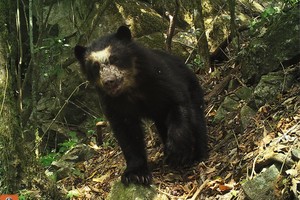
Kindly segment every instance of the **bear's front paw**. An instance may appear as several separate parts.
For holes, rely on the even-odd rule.
[[[151,183],[152,179],[151,173],[150,173],[148,169],[136,169],[134,170],[130,169],[126,169],[124,173],[122,174],[121,178],[121,182],[126,185],[131,184],[129,183],[144,185],[148,185]]]

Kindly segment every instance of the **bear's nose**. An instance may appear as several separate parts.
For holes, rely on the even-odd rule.
[[[103,85],[104,89],[107,93],[108,94],[114,96],[119,94],[122,90],[122,78],[108,78],[107,80],[106,78],[104,82],[103,80]]]
[[[111,78],[107,78],[104,82],[103,81],[104,87],[110,88],[114,87],[117,83],[117,79],[112,77]]]

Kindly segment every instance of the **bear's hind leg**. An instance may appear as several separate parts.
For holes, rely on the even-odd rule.
[[[187,106],[179,106],[172,110],[169,114],[167,120],[168,129],[166,147],[165,145],[166,160],[167,164],[173,167],[183,166],[192,164],[194,161],[195,139],[193,133],[191,121],[191,109]]]
[[[208,138],[207,129],[204,111],[205,109],[204,101],[203,96],[203,91],[201,88],[197,87],[190,91],[191,96],[192,108],[192,116],[193,132],[195,139],[195,160],[199,161],[202,160],[206,159],[208,156]]]

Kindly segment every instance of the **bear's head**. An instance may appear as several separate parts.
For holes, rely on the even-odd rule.
[[[83,74],[87,77],[88,81],[92,83],[101,90],[107,94],[111,96],[117,96],[123,93],[128,91],[136,85],[135,83],[137,71],[135,67],[135,63],[136,57],[132,45],[133,43],[131,33],[128,27],[122,26],[118,28],[116,33],[103,37],[95,41],[90,45],[86,47],[78,45],[76,45],[74,50],[75,56],[80,63]]]

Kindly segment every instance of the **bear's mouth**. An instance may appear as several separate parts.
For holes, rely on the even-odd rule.
[[[112,83],[108,84],[110,85],[105,85],[105,87],[104,87],[107,93],[112,96],[116,96],[120,94],[122,91],[123,85],[122,87],[123,81],[123,79],[119,79],[117,80],[116,80]]]

